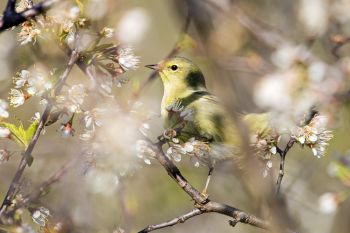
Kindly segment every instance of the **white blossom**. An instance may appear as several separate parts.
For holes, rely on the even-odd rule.
[[[13,78],[13,83],[15,84],[15,88],[22,88],[28,81],[30,77],[30,72],[27,70],[21,70],[20,72],[16,74]]]
[[[9,116],[9,114],[7,110],[8,108],[8,103],[5,101],[1,99],[0,100],[0,119],[3,118],[8,118]]]
[[[102,115],[106,114],[107,110],[108,109],[99,108],[95,108],[90,111],[85,111],[84,114],[84,118],[85,128],[90,130],[94,131],[96,127],[100,127],[102,125],[102,121],[101,119]]]
[[[28,79],[28,85],[27,90],[28,94],[33,95],[31,96],[36,95],[40,96],[41,95],[46,91],[50,90],[53,86],[50,80],[48,80],[42,75],[38,74],[38,75],[33,76]]]
[[[329,193],[325,193],[319,197],[318,204],[319,202],[319,209],[322,213],[329,214],[333,213],[337,210],[338,206],[338,202],[337,199],[336,194],[327,192]]]
[[[47,208],[43,207],[39,207],[39,209],[35,211],[34,212],[32,215],[32,220],[37,224],[42,227],[45,227],[48,220],[49,215],[50,217],[50,212]]]
[[[326,129],[327,119],[326,117],[322,116],[316,115],[310,122],[308,125],[301,127],[296,128],[296,133],[293,133],[292,137],[299,143],[302,145],[305,145],[311,148],[313,155],[319,158],[323,156],[325,152],[325,149],[328,144],[329,140],[331,140],[333,137],[332,131]]]
[[[116,35],[118,40],[122,42],[123,43],[127,43],[134,44],[140,42],[143,38],[150,26],[150,18],[149,14],[145,9],[141,8],[134,8],[125,13],[120,20],[116,30],[117,31]]]
[[[10,93],[9,102],[10,100],[10,105],[14,107],[18,107],[24,104],[24,103],[26,99],[26,98],[23,92],[19,90],[15,89],[11,89],[9,95]]]
[[[139,57],[134,55],[133,48],[129,46],[127,46],[119,49],[118,52],[117,59],[120,66],[126,71],[130,70],[134,70],[139,67],[138,66],[140,62]]]
[[[8,138],[9,137],[11,133],[9,129],[5,127],[0,127],[0,138]]]

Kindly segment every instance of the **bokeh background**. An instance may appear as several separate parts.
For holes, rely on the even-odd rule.
[[[348,198],[350,179],[339,179],[333,162],[344,161],[349,157],[348,133],[349,129],[348,84],[350,65],[349,48],[346,44],[337,51],[339,57],[335,56],[333,47],[345,41],[350,32],[350,3],[345,0],[303,0],[293,1],[267,0],[263,1],[195,0],[87,0],[82,2],[84,6],[84,16],[91,20],[92,28],[100,29],[106,26],[116,30],[109,42],[132,44],[141,62],[138,69],[122,75],[129,80],[120,87],[113,87],[115,100],[111,105],[119,109],[132,109],[139,115],[153,116],[146,122],[150,127],[148,134],[153,139],[164,131],[159,117],[162,85],[157,77],[147,82],[151,73],[144,65],[156,63],[164,58],[177,46],[181,48],[179,54],[192,60],[199,65],[206,77],[208,89],[219,97],[233,116],[245,113],[271,111],[280,127],[290,125],[290,119],[314,107],[329,118],[329,128],[334,131],[334,138],[327,149],[326,156],[319,159],[313,156],[311,150],[295,145],[288,154],[282,188],[287,212],[302,232],[349,232],[350,202]],[[60,122],[46,128],[45,134],[41,136],[33,153],[34,159],[32,166],[26,169],[21,192],[25,194],[32,192],[45,180],[63,165],[75,157],[80,156],[77,163],[51,188],[49,193],[32,206],[43,206],[49,210],[54,220],[63,224],[67,232],[111,232],[122,229],[126,232],[136,232],[151,224],[155,224],[171,219],[192,209],[192,202],[154,159],[149,166],[136,156],[136,138],[133,133],[136,122],[117,111],[110,119],[110,124],[99,133],[100,144],[96,146],[98,152],[92,160],[84,155],[85,145],[78,137],[83,131],[82,115],[75,117],[73,125],[76,131],[74,137],[61,137]],[[21,70],[39,68],[47,72],[55,68],[63,68],[68,59],[53,36],[41,35],[36,42],[22,45],[17,40],[18,28],[0,33],[0,98],[6,99],[15,73]],[[217,166],[209,188],[210,198],[234,206],[259,216],[268,216],[266,207],[246,192],[240,179],[242,175],[233,170],[232,162],[228,161]],[[205,214],[158,232],[260,232],[263,231],[240,223],[233,229],[228,223],[229,218],[216,214]],[[0,140],[0,146],[14,153],[8,161],[0,164],[0,198],[4,197],[20,159],[20,152],[14,143],[8,140]],[[22,121],[27,126],[28,121],[35,113],[43,110],[38,98],[30,98],[22,107],[10,109],[10,122]],[[185,156],[178,165],[186,178],[199,190],[203,187],[207,172],[207,167],[196,168]],[[82,83],[88,86],[88,78],[75,66],[69,77],[69,84]],[[332,194],[330,210],[322,208],[322,196],[325,192]],[[277,179],[279,159],[277,155],[273,160],[272,176],[273,182]],[[24,222],[39,230],[27,210],[24,214]],[[83,109],[101,104],[88,96]],[[182,31],[190,14],[190,23],[186,32]],[[1,1],[0,8],[4,9],[5,1]],[[339,193],[344,194],[344,198],[339,198]]]

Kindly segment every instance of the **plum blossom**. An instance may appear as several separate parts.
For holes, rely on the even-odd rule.
[[[333,137],[332,131],[328,130],[327,130],[326,126],[327,122],[327,118],[324,116],[316,115],[310,122],[308,125],[302,127],[298,127],[296,131],[297,132],[293,134],[293,138],[301,145],[305,145],[312,149],[313,155],[319,158],[323,156],[325,152],[326,147],[328,143]]]
[[[9,97],[10,105],[14,107],[18,107],[24,104],[24,103],[27,98],[21,90],[13,89],[11,89],[9,94],[11,95]]]
[[[139,57],[134,55],[133,48],[129,46],[125,46],[127,47],[121,47],[118,51],[117,60],[119,64],[124,70],[124,71],[133,70],[134,70],[139,67],[138,66],[140,62]]]

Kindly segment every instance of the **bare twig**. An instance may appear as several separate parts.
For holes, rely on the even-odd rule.
[[[279,147],[277,150],[280,156],[280,164],[279,175],[276,184],[276,194],[278,194],[280,193],[280,189],[282,181],[285,171],[285,159],[288,152],[293,146],[295,142],[296,142],[294,138],[291,138],[287,144],[284,150],[281,150]]]
[[[16,12],[15,8],[16,0],[9,0],[5,9],[2,17],[0,20],[0,33],[7,29],[11,28],[20,24],[30,19],[43,13],[49,9],[55,4],[61,1],[62,0],[45,0],[39,3],[34,5],[30,8],[18,13]]]
[[[31,156],[33,150],[48,119],[52,108],[52,102],[48,100],[48,103],[40,120],[37,128],[34,135],[31,140],[27,148],[23,154],[22,158],[6,195],[1,206],[0,211],[0,217],[4,213],[10,204],[14,197],[21,178]],[[69,61],[66,68],[56,85],[54,92],[55,96],[59,94],[73,66],[77,60],[79,56],[77,52],[72,51]]]
[[[187,220],[198,215],[200,215],[204,213],[204,212],[197,208],[195,208],[189,212],[171,220],[166,222],[154,225],[151,225],[140,231],[138,232],[140,233],[144,233],[149,232],[160,229],[172,226],[180,223],[184,223]]]
[[[155,225],[150,226],[139,232],[149,232],[158,229],[171,226],[182,222],[176,220],[183,218],[186,220],[195,216],[199,215],[203,213],[209,213],[213,212],[225,215],[233,218],[233,222],[239,223],[237,222],[248,224],[259,228],[266,229],[271,228],[268,222],[247,213],[234,207],[224,204],[212,201],[208,197],[203,195],[188,182],[175,165],[164,153],[162,149],[163,142],[159,142],[155,144],[156,158],[160,163],[167,171],[169,176],[174,179],[179,186],[194,200],[196,209],[170,221]]]

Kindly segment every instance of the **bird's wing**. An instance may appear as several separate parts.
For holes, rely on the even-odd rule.
[[[216,97],[207,92],[199,92],[192,95],[194,100],[185,107],[192,108],[195,113],[193,121],[194,126],[200,135],[213,141],[218,143],[222,143],[228,145],[232,147],[237,147],[239,143],[239,138],[237,132],[236,127],[233,121],[228,113]]]

